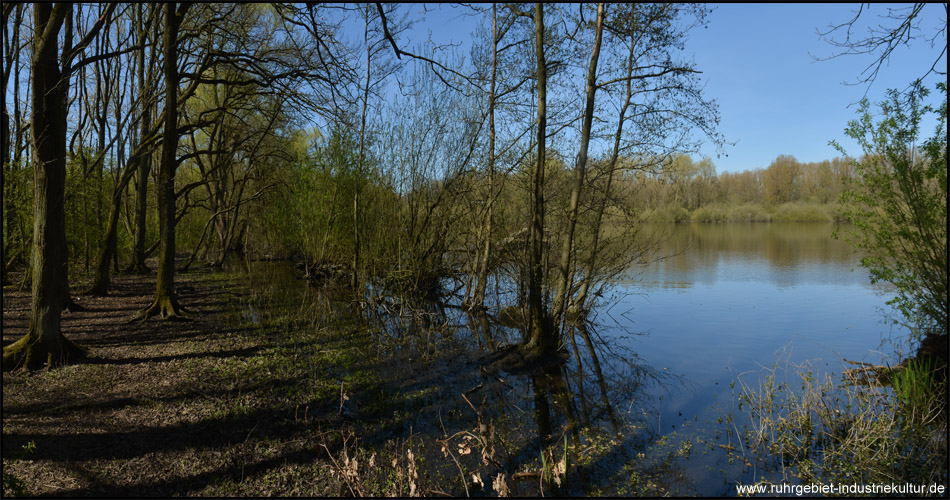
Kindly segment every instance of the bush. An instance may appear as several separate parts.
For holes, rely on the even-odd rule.
[[[864,155],[858,160],[850,159],[857,175],[842,198],[847,214],[855,229],[846,234],[847,241],[866,253],[861,264],[869,270],[872,282],[885,281],[895,286],[897,296],[889,302],[901,312],[914,337],[946,333],[948,305],[947,251],[947,138],[945,129],[947,114],[945,82],[937,85],[943,96],[942,104],[935,110],[921,103],[929,92],[917,82],[906,95],[890,89],[887,101],[881,103],[882,118],[873,123],[868,100],[862,101],[858,119],[850,122],[846,133],[861,145]],[[937,114],[938,126],[934,135],[918,149],[921,118],[930,110]]]
[[[745,204],[734,207],[730,210],[731,216],[731,220],[738,222],[771,222],[771,215],[760,206],[751,204]]]
[[[739,409],[747,414],[749,423],[742,431],[743,459],[761,466],[769,475],[766,480],[799,478],[802,483],[818,482],[827,484],[886,483],[947,484],[947,463],[946,405],[941,396],[947,386],[935,382],[928,367],[901,370],[893,391],[886,387],[871,385],[852,377],[836,382],[828,373],[823,376],[813,372],[807,364],[795,367],[791,373],[778,371],[780,365],[787,365],[787,359],[759,373],[759,384],[747,384],[740,378]]]
[[[712,206],[701,207],[695,210],[692,214],[691,219],[693,222],[716,223],[726,222],[730,220],[730,218],[726,208],[718,205],[710,205]]]
[[[795,202],[779,205],[772,216],[772,220],[778,222],[831,222],[832,218],[822,206],[806,203]]]
[[[683,222],[688,222],[690,219],[689,211],[684,208],[685,207],[668,205],[668,206],[657,208],[648,213],[645,217],[646,221],[658,223]]]

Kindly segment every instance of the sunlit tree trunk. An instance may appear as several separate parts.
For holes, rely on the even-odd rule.
[[[351,284],[355,292],[359,284],[360,254],[360,197],[362,173],[365,154],[365,140],[366,118],[370,87],[371,67],[371,59],[372,53],[369,41],[369,7],[367,6],[364,34],[364,42],[366,46],[366,72],[362,106],[358,157],[357,162],[357,174],[355,178],[353,204],[354,246],[352,279]]]
[[[489,138],[488,161],[488,189],[486,213],[483,231],[484,243],[484,249],[481,254],[477,272],[475,288],[472,305],[480,308],[484,306],[485,292],[487,284],[488,270],[488,263],[491,251],[495,193],[494,189],[495,173],[495,104],[497,65],[497,51],[498,39],[497,32],[496,5],[492,4],[492,62],[489,99]]]
[[[136,200],[134,220],[134,237],[131,270],[142,273],[150,271],[145,262],[145,243],[147,216],[148,179],[151,166],[151,153],[139,156],[136,189]],[[140,126],[139,142],[142,142],[151,126],[151,104],[145,102],[145,96],[147,92],[147,86],[145,72],[145,48],[144,43],[147,37],[147,28],[144,21],[142,11],[142,5],[138,3],[136,14],[140,28],[138,39],[141,47],[138,51],[137,72],[138,84],[138,96],[143,105],[143,111]],[[154,5],[150,5],[149,9],[154,9]]]
[[[620,111],[616,132],[614,136],[614,146],[608,166],[607,178],[601,201],[597,206],[593,226],[592,240],[589,257],[584,268],[583,277],[578,291],[571,301],[571,309],[578,313],[584,309],[589,289],[592,283],[595,264],[600,242],[600,232],[603,216],[610,193],[618,159],[625,118],[633,96],[632,81],[634,42],[631,41],[627,65],[625,101]]]
[[[578,214],[581,192],[584,182],[595,101],[597,68],[602,40],[605,10],[605,6],[602,1],[597,8],[596,29],[594,45],[592,50],[586,86],[586,101],[581,133],[581,144],[574,172],[572,191],[570,196],[568,222],[562,246],[559,264],[559,274],[555,297],[552,309],[553,316],[552,325],[558,330],[571,287],[570,272],[574,243],[574,236]]]
[[[0,151],[2,155],[3,189],[3,212],[4,216],[3,251],[0,260],[2,282],[5,286],[8,282],[8,260],[11,256],[10,252],[16,253],[13,237],[17,211],[15,189],[16,182],[12,179],[18,166],[13,161],[14,156],[11,147],[10,115],[7,106],[7,101],[5,97],[1,104],[0,121],[2,141]],[[11,3],[3,5],[3,25],[5,31],[10,32],[11,43],[3,46],[2,91],[5,96],[12,70],[19,62],[16,47],[20,25],[22,21],[22,5]],[[12,26],[7,26],[14,9],[16,10]]]

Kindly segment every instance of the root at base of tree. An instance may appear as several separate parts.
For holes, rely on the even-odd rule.
[[[182,321],[187,321],[191,319],[187,315],[190,311],[179,304],[176,298],[172,297],[158,297],[151,305],[129,321],[129,323],[138,322],[143,322],[153,317],[158,316],[163,320]]]
[[[25,337],[3,349],[2,366],[3,371],[14,371],[22,366],[31,371],[40,369],[44,367],[48,369],[64,365],[86,358],[89,354],[87,349],[72,342],[60,333],[54,341],[41,342],[34,331],[30,331]]]

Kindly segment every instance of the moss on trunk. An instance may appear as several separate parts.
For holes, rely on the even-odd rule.
[[[163,294],[155,298],[154,302],[132,321],[138,320],[144,321],[150,318],[157,316],[164,320],[185,320],[189,319],[186,314],[188,311],[178,303],[173,294]]]
[[[32,323],[28,334],[16,342],[3,348],[2,371],[12,371],[22,367],[32,370],[37,370],[44,367],[51,368],[69,363],[86,357],[88,353],[86,349],[74,343],[58,332],[42,336]]]

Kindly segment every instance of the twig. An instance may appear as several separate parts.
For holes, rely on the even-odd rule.
[[[455,496],[450,494],[439,490],[433,490],[429,489],[431,490],[426,490],[426,493],[432,493],[440,495],[447,497],[453,497]]]

